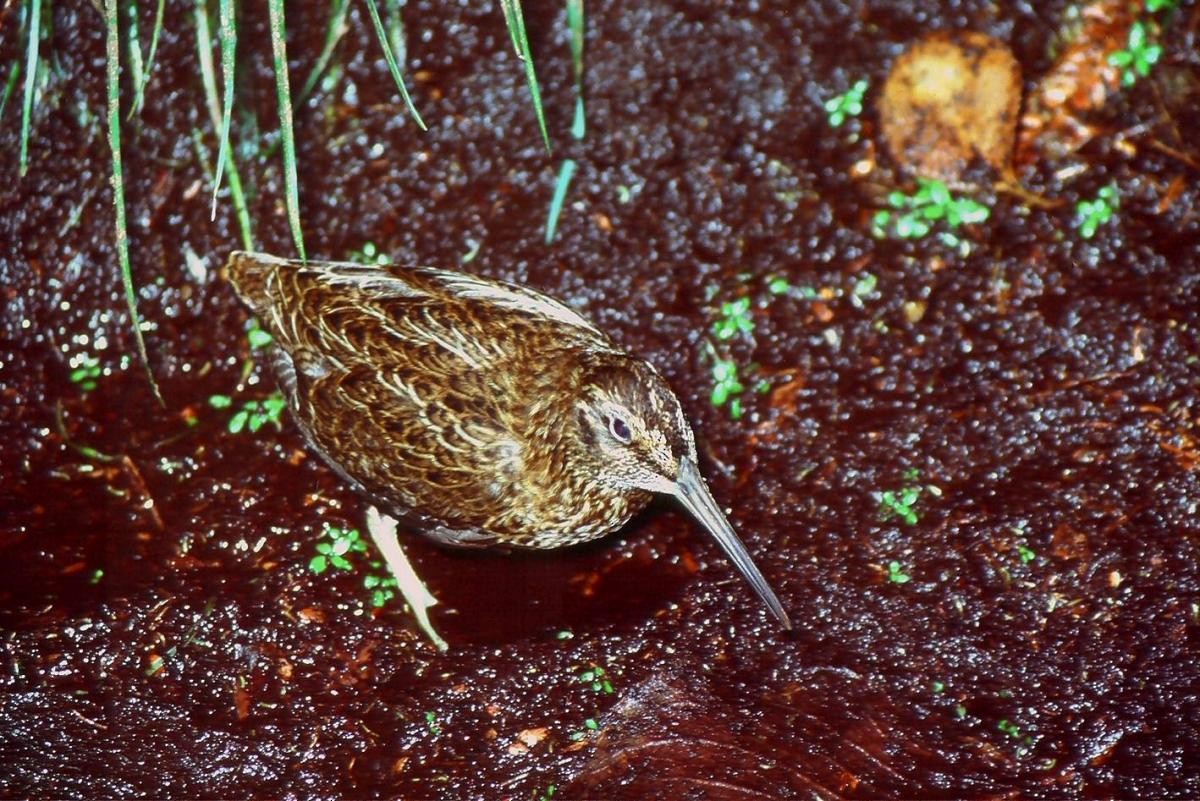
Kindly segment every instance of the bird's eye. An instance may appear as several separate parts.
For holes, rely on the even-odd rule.
[[[632,439],[631,431],[625,420],[616,416],[612,416],[609,421],[609,430],[613,437],[624,444],[629,444]]]

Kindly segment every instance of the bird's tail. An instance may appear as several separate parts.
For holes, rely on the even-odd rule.
[[[224,277],[230,281],[238,295],[260,317],[270,305],[268,294],[270,277],[280,269],[287,269],[291,264],[289,260],[263,253],[243,251],[235,251],[230,256],[224,270]]]

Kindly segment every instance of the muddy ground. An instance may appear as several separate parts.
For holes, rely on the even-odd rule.
[[[296,109],[301,209],[309,256],[350,259],[371,243],[396,261],[452,266],[527,283],[562,298],[664,371],[694,424],[711,487],[800,627],[781,633],[710,541],[670,504],[657,504],[618,535],[588,547],[536,556],[461,555],[411,537],[407,549],[441,603],[433,616],[452,649],[442,656],[421,637],[396,599],[376,610],[365,582],[371,555],[352,551],[353,570],[310,568],[329,527],[361,529],[365,504],[309,453],[291,423],[231,433],[230,417],[274,388],[247,336],[248,317],[217,270],[241,239],[228,195],[208,219],[215,139],[200,85],[191,3],[171,2],[145,109],[124,127],[132,260],[161,408],[136,363],[113,245],[101,17],[87,2],[55,2],[45,52],[53,65],[35,116],[28,175],[18,177],[19,100],[0,118],[0,437],[0,637],[0,792],[6,797],[560,798],[1193,797],[1200,795],[1200,430],[1200,214],[1193,132],[1200,126],[1195,5],[1157,15],[1164,54],[1152,72],[1087,115],[1096,135],[1073,152],[1026,159],[1017,169],[1027,190],[1062,205],[1041,207],[980,181],[989,219],[957,230],[960,243],[872,235],[872,216],[908,178],[883,147],[872,99],[895,56],[927,30],[974,28],[1009,44],[1030,90],[1052,67],[1077,7],[1066,3],[589,3],[586,57],[587,136],[569,135],[574,96],[565,12],[557,2],[525,3],[555,152],[545,153],[497,5],[408,2],[406,75],[430,131],[421,133],[398,101],[362,4],[353,4],[331,79]],[[290,256],[265,10],[243,9],[236,142],[257,247]],[[325,38],[326,7],[288,4],[292,84],[306,78]],[[712,403],[712,347],[742,371],[741,418]],[[1076,225],[1076,204],[1115,184],[1121,207],[1089,240]],[[542,237],[555,174],[565,156],[580,164],[552,245]],[[822,104],[867,77],[866,111],[833,129]],[[735,299],[748,296],[753,330],[719,341],[711,328]],[[0,12],[4,69],[22,55],[12,6]],[[154,4],[142,3],[142,37],[147,39]]]

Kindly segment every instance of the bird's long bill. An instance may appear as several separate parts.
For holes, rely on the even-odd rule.
[[[792,629],[790,620],[773,590],[772,590],[713,498],[695,463],[686,455],[681,460],[675,494],[684,506],[711,534],[722,549],[785,629]]]

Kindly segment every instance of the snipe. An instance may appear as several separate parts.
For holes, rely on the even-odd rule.
[[[622,526],[657,493],[674,496],[710,533],[783,626],[791,628],[787,614],[718,507],[699,472],[693,435],[678,401],[652,364],[626,353],[580,315],[550,297],[524,287],[446,270],[365,266],[353,263],[295,262],[263,254],[235,252],[226,270],[237,292],[274,336],[273,368],[294,417],[311,447],[338,473],[399,521],[442,543],[459,546],[499,545],[544,550],[596,539]],[[408,570],[391,531],[371,530],[396,573]],[[427,593],[410,601],[426,626],[422,608],[434,602]]]

